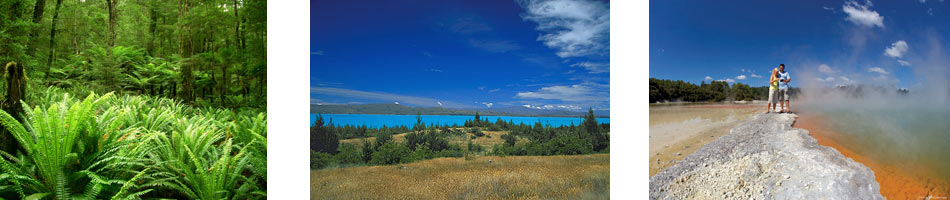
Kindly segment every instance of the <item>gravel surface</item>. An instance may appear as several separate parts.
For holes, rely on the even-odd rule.
[[[816,140],[810,136],[807,130],[790,127],[797,116],[793,114],[776,114],[757,114],[731,130],[730,134],[704,146],[672,166],[667,168],[650,178],[650,199],[883,199],[873,173],[869,168],[846,157],[832,148],[818,145]]]

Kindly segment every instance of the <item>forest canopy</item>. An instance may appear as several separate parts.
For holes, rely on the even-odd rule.
[[[0,3],[0,9],[9,12],[0,12],[0,62],[18,62],[25,68],[32,87],[56,86],[73,91],[105,93],[110,91],[171,97],[190,103],[234,107],[265,107],[266,100],[266,0],[179,0],[157,1],[135,0],[5,0]]]

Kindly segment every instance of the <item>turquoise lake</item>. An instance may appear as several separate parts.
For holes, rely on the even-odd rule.
[[[416,115],[384,115],[362,114],[322,114],[325,121],[331,121],[336,125],[365,125],[368,127],[381,127],[384,125],[390,127],[404,125],[411,129],[416,122]],[[533,125],[539,121],[544,125],[557,126],[568,126],[572,124],[579,125],[582,121],[582,117],[532,117],[510,116],[479,116],[484,120],[488,120],[493,123],[499,118],[506,122],[510,121],[516,124],[521,123],[528,125]],[[428,125],[434,124],[445,125],[463,125],[466,120],[473,120],[475,116],[451,115],[422,115],[422,122]],[[609,123],[609,118],[597,118],[597,122],[602,124]],[[311,127],[316,119],[317,114],[311,114],[310,119]]]

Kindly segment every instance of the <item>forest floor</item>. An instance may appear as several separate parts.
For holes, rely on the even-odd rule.
[[[649,119],[649,160],[650,164],[649,175],[652,176],[677,162],[706,144],[728,134],[730,129],[736,126],[755,113],[764,111],[765,104],[690,104],[688,105],[651,105]]]
[[[387,199],[609,199],[610,168],[609,154],[589,154],[591,155],[551,156],[476,156],[469,160],[462,158],[441,158],[405,164],[314,170],[310,173],[311,187],[311,199],[371,199],[383,197]]]

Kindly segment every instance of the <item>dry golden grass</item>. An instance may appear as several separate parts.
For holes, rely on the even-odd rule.
[[[500,136],[508,133],[508,131],[489,131],[481,130],[486,136],[476,138],[476,139],[469,138],[474,135],[470,130],[470,128],[451,128],[454,129],[461,129],[466,134],[465,137],[453,136],[448,138],[449,144],[457,144],[466,149],[468,141],[471,140],[474,144],[478,144],[484,147],[486,152],[490,152],[495,144],[503,144],[504,140]],[[364,138],[354,138],[350,139],[340,140],[341,143],[353,144],[359,146],[363,144]],[[396,142],[405,142],[405,136],[409,133],[394,134],[392,139]],[[370,142],[374,142],[377,137],[367,137],[365,141]],[[519,139],[519,144],[528,143],[527,139]]]
[[[400,165],[373,166],[317,170],[311,171],[311,199],[609,199],[609,154],[593,154],[591,155],[557,156],[478,156],[470,160],[462,158],[441,158]]]

